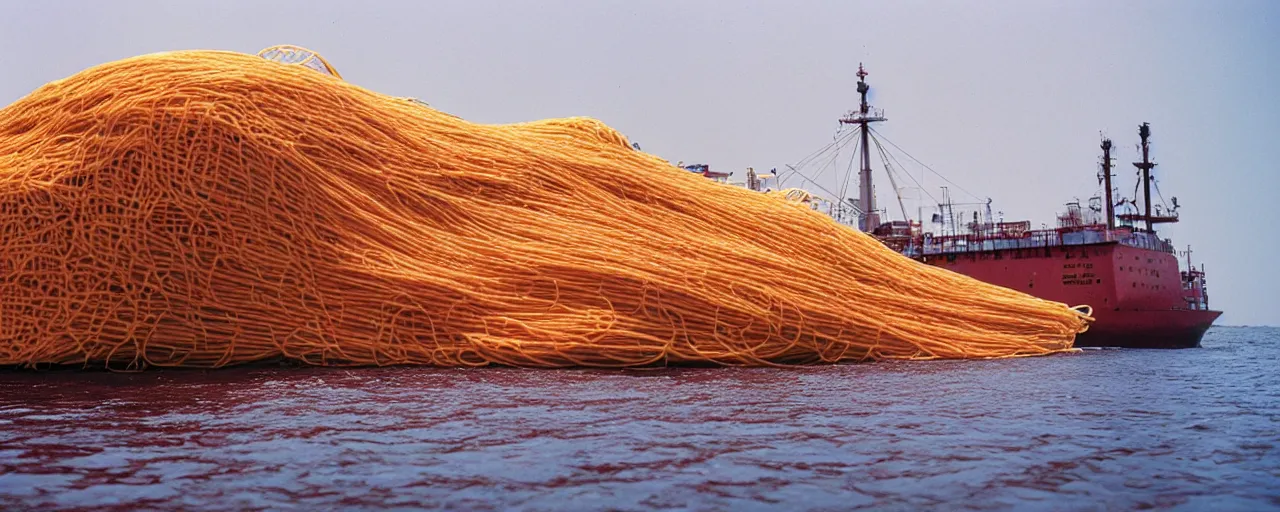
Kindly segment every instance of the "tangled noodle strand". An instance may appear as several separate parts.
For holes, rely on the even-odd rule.
[[[127,370],[155,367],[218,367],[279,358],[313,365],[570,366],[622,367],[673,364],[772,365],[894,359],[1014,357],[1066,351],[1091,320],[1087,313],[916,262],[795,202],[712,182],[631,148],[624,136],[597,121],[579,117],[506,125],[473,124],[415,102],[371,92],[334,76],[238,53],[198,51],[147,55],[104,64],[44,86],[0,112],[0,366],[77,365]]]

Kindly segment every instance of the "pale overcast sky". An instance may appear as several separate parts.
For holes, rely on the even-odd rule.
[[[720,170],[783,168],[831,141],[839,114],[856,106],[856,65],[866,63],[874,101],[890,120],[878,128],[883,135],[967,190],[993,201],[1006,218],[1051,224],[1062,203],[1095,195],[1099,132],[1106,132],[1117,143],[1118,188],[1132,192],[1137,124],[1151,122],[1157,173],[1164,196],[1178,196],[1184,221],[1161,230],[1181,248],[1192,244],[1195,261],[1208,267],[1212,306],[1227,311],[1220,324],[1280,325],[1280,233],[1272,231],[1280,185],[1280,92],[1280,1],[829,1],[743,2],[677,1],[44,1],[0,0],[0,103],[10,103],[44,83],[100,63],[144,53],[184,49],[222,49],[250,53],[283,42],[319,51],[351,82],[379,92],[418,97],[445,111],[479,122],[500,123],[579,115],[596,117],[621,130],[648,151],[673,161],[702,162]],[[877,188],[881,206],[896,204],[882,173]],[[928,174],[926,188],[943,184]]]

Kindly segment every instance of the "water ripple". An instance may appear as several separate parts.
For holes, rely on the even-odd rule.
[[[1151,509],[1280,510],[1280,329],[1214,328],[1199,351],[1106,351],[1020,360],[853,365],[799,369],[688,369],[636,371],[569,371],[385,369],[238,369],[214,372],[176,371],[137,375],[70,372],[0,373],[0,509],[81,510],[431,509],[806,510],[888,509],[1073,510]]]

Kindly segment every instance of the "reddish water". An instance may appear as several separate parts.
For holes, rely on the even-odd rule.
[[[1226,510],[1280,510],[1280,329],[1222,328],[1211,330],[1204,349],[1177,351],[1107,351],[1021,360],[853,365],[800,369],[689,369],[638,372],[390,369],[246,369],[130,375],[74,372],[0,374],[0,510],[442,508],[472,510],[537,509],[845,510],[860,507],[880,509],[1107,510],[1159,507]]]

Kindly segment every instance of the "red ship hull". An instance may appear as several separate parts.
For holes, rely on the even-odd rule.
[[[1203,335],[1222,312],[1195,308],[1194,302],[1187,299],[1175,256],[1170,253],[1112,242],[1088,244],[962,252],[928,255],[917,258],[922,261],[991,283],[1073,306],[1088,305],[1094,308],[1095,324],[1077,338],[1076,346],[1142,348],[1197,348]]]
[[[1173,348],[1191,348],[1200,346],[1200,341],[1206,331],[1221,313],[1217,311],[1197,310],[1165,310],[1095,311],[1096,322],[1089,330],[1078,336],[1075,345],[1079,347]]]

